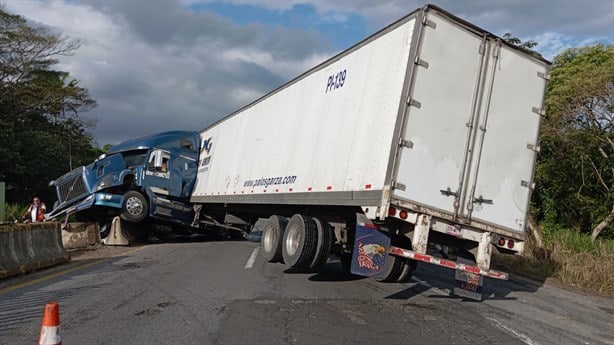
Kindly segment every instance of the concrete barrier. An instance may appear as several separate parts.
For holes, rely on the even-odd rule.
[[[115,246],[126,246],[130,245],[134,243],[136,239],[134,234],[135,232],[135,225],[129,222],[121,220],[121,218],[116,216],[113,219],[110,232],[108,236],[100,242],[106,245]]]
[[[100,239],[99,224],[94,222],[73,222],[68,224],[62,231],[62,242],[65,249],[75,249],[86,248],[100,243]]]
[[[42,223],[0,225],[0,278],[21,274],[68,261],[70,257],[63,247],[61,234],[60,223],[54,222],[46,222]]]

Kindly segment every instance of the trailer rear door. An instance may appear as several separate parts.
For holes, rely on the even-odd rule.
[[[404,141],[399,158],[394,195],[421,205],[440,210],[450,214],[454,214],[455,193],[458,193],[459,180],[463,174],[463,164],[467,151],[466,142],[471,130],[467,125],[470,121],[472,110],[472,103],[476,95],[482,61],[480,50],[483,38],[468,33],[447,20],[432,15],[427,18],[433,24],[423,26],[418,58],[414,67],[413,87],[403,137]]]
[[[442,214],[471,224],[476,221],[483,225],[520,232],[524,231],[538,143],[538,136],[548,65],[543,61],[502,43],[497,38],[476,32],[443,16],[428,12],[428,20],[424,26],[415,66],[413,81],[398,163],[394,196]]]

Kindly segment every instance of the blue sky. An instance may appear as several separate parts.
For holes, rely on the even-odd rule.
[[[298,4],[287,10],[273,10],[249,4],[245,5],[214,2],[210,3],[198,3],[187,6],[196,12],[204,10],[210,11],[227,18],[240,25],[263,23],[270,28],[279,27],[297,30],[314,31],[329,39],[335,49],[343,50],[363,39],[371,33],[364,18],[354,13],[350,13],[339,18],[318,14],[315,7],[309,4]]]
[[[24,17],[33,22],[82,40],[85,44],[72,56],[61,56],[57,68],[68,72],[99,101],[97,109],[80,115],[96,122],[91,131],[97,145],[114,144],[131,137],[173,129],[199,130],[354,44],[403,16],[423,6],[423,2],[410,0],[76,0],[0,0],[6,10]],[[613,44],[614,2],[598,0],[432,0],[436,5],[497,35],[510,32],[524,40],[530,39],[538,42],[537,50],[549,60],[567,48],[598,43]]]

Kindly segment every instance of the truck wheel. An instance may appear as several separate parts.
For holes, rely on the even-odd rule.
[[[282,255],[286,264],[301,271],[307,271],[314,260],[316,255],[317,241],[317,232],[316,225],[311,217],[296,214],[290,218],[285,230],[282,243]]]
[[[402,283],[409,281],[413,275],[417,267],[417,261],[411,259],[405,258],[400,258],[402,262],[402,269],[397,282]],[[397,236],[396,245],[402,248],[410,249],[412,248],[412,244],[410,239],[404,236]]]
[[[376,279],[377,281],[382,282],[397,282],[401,275],[403,268],[403,258],[392,255],[388,255],[387,262],[386,275]]]
[[[319,271],[326,262],[328,258],[332,244],[332,233],[330,225],[328,223],[317,218],[312,218],[316,226],[317,234],[317,244],[314,258],[309,267],[309,272],[315,272]]]
[[[342,267],[345,273],[352,274],[351,271],[352,253],[346,252],[339,254],[339,259]]]
[[[146,199],[141,193],[134,191],[128,191],[124,196],[124,200],[122,210],[120,217],[125,220],[136,223],[141,221],[145,219],[148,214],[148,204]]]
[[[261,242],[261,248],[263,255],[268,262],[278,262],[282,261],[282,240],[285,228],[288,222],[286,218],[274,215],[267,219],[267,220],[263,226],[263,230]]]

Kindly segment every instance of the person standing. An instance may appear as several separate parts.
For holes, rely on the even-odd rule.
[[[32,202],[22,217],[26,222],[40,222],[44,221],[44,215],[46,211],[46,207],[44,203],[40,201],[39,197],[34,197]]]

